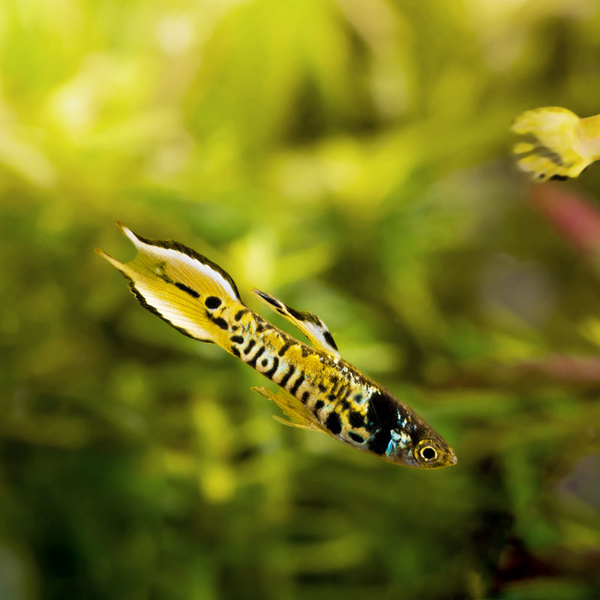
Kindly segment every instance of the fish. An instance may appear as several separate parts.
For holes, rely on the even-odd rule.
[[[531,174],[537,180],[541,182],[549,180],[565,180],[578,177],[590,164],[600,158],[600,115],[585,118],[581,118],[568,109],[559,107],[546,107],[523,112],[517,118],[511,128],[514,133],[526,136],[525,140],[514,145],[513,152],[517,157],[517,164],[520,169]]]
[[[280,388],[277,392],[258,386],[251,388],[279,406],[287,418],[273,417],[283,424],[302,429],[323,432],[357,449],[395,464],[428,469],[450,466],[457,462],[455,452],[434,429],[408,406],[342,358],[330,331],[322,320],[314,313],[295,310],[270,294],[253,288],[254,295],[300,330],[313,345],[305,344],[271,324],[243,302],[235,283],[228,273],[204,256],[176,241],[144,238],[117,221],[118,226],[137,249],[136,258],[124,264],[96,247],[95,252],[103,257],[129,281],[129,289],[142,306],[185,335],[199,341],[216,344],[257,371]]]

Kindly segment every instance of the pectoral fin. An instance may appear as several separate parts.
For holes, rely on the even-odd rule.
[[[328,432],[315,418],[308,408],[307,408],[297,399],[287,392],[280,389],[276,394],[265,387],[253,387],[252,390],[257,392],[267,399],[276,403],[289,418],[289,420],[276,416],[272,417],[277,421],[285,425],[302,429]]]
[[[270,294],[254,289],[251,291],[271,308],[283,316],[298,328],[311,342],[315,348],[326,352],[334,356],[339,357],[340,355],[335,342],[329,330],[322,320],[316,314],[309,312],[300,312],[288,306]]]

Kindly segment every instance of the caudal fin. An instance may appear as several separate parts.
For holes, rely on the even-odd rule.
[[[242,303],[235,283],[225,271],[205,257],[181,244],[170,240],[153,240],[137,235],[121,223],[116,223],[139,251],[133,261],[121,263],[103,251],[95,249],[98,254],[107,260],[130,281],[129,287],[142,306],[159,317],[184,334],[201,341],[217,343],[228,326],[222,315],[227,308],[239,308]]]
[[[564,179],[577,177],[594,159],[589,156],[581,135],[581,119],[571,111],[558,107],[547,107],[524,112],[516,120],[512,127],[513,132],[526,136],[526,141],[519,142],[514,147],[512,152],[518,156],[518,166],[523,170],[530,173],[539,181],[545,181],[549,179]]]

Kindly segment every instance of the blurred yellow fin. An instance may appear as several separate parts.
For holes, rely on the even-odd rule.
[[[272,417],[277,421],[285,425],[307,430],[321,431],[326,433],[330,433],[324,426],[319,423],[309,409],[301,403],[301,401],[282,389],[275,393],[264,387],[252,387],[251,389],[257,392],[267,399],[276,403],[289,418],[289,420],[283,419],[277,416]]]
[[[513,148],[513,153],[518,156],[517,164],[522,170],[530,173],[539,181],[554,179],[562,180],[577,177],[595,159],[591,153],[587,132],[587,119],[581,119],[574,113],[564,108],[556,107],[547,107],[523,112],[516,120],[512,127],[513,132],[526,136],[527,140],[516,144]]]

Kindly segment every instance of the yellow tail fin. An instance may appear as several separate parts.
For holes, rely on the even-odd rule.
[[[558,107],[547,107],[524,112],[516,120],[511,129],[516,133],[525,135],[528,139],[515,145],[513,151],[518,157],[518,164],[521,169],[532,174],[538,181],[545,181],[549,179],[564,179],[576,177],[595,159],[590,152],[588,131],[586,131],[588,119],[581,119],[571,111]]]
[[[228,274],[208,259],[183,245],[169,240],[160,241],[144,238],[134,233],[122,224],[116,223],[139,251],[134,260],[123,264],[99,249],[94,250],[107,260],[130,281],[130,289],[142,306],[159,317],[184,334],[201,341],[220,343],[228,327],[225,317],[233,310],[238,310],[243,306],[236,285]]]

